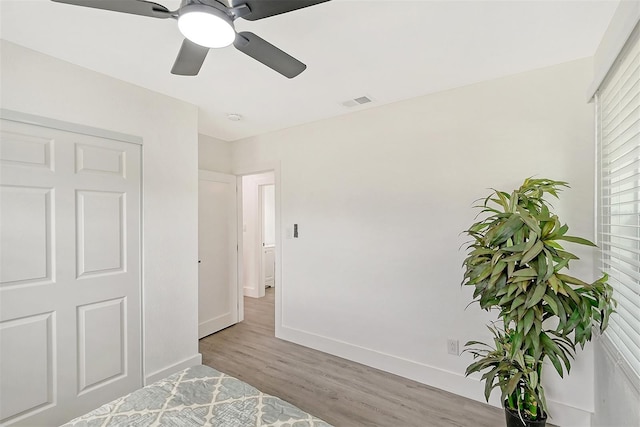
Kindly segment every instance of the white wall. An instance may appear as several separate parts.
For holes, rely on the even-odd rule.
[[[199,169],[230,174],[232,166],[231,161],[231,143],[206,135],[200,134],[198,137],[198,163]]]
[[[143,137],[143,264],[144,344],[144,367],[146,379],[156,379],[179,368],[199,363],[197,332],[197,213],[198,180],[197,107],[21,47],[2,40],[1,49],[1,104],[2,108]]]
[[[640,427],[640,399],[638,390],[629,377],[624,373],[616,356],[606,349],[605,345],[600,339],[595,346],[595,381],[596,389],[595,406],[596,410],[593,421],[593,426],[602,427]]]
[[[261,249],[261,236],[259,223],[261,219],[260,208],[258,201],[260,185],[275,184],[275,179],[274,172],[265,172],[263,173],[248,175],[242,177],[243,236],[243,277],[242,281],[245,296],[256,298],[264,296],[264,287],[260,287],[261,279],[260,265]]]
[[[282,324],[275,327],[279,337],[402,375],[462,395],[483,400],[480,382],[462,375],[471,358],[447,355],[446,338],[465,340],[488,338],[484,324],[495,316],[483,313],[476,305],[464,310],[471,297],[471,289],[461,289],[463,251],[458,249],[465,239],[459,233],[471,224],[476,213],[470,206],[493,187],[509,190],[531,175],[569,181],[572,186],[555,205],[562,220],[570,225],[572,233],[593,239],[593,185],[594,179],[593,106],[585,104],[584,91],[592,77],[591,60],[580,60],[346,115],[235,142],[232,147],[234,171],[250,170],[269,163],[280,163],[280,201],[282,230],[300,223],[300,239],[282,239]],[[547,387],[554,424],[588,426],[593,408],[593,349],[587,346],[569,379],[561,384],[552,377]],[[593,274],[593,252],[581,250],[584,264],[571,270],[590,279]]]

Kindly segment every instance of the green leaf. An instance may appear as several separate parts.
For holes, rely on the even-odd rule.
[[[561,250],[556,250],[557,255],[562,258],[565,259],[576,260],[580,259],[577,256],[569,252]]]
[[[556,240],[563,240],[571,242],[589,246],[595,247],[598,245],[596,245],[592,242],[586,239],[574,236],[560,236],[555,239]]]
[[[565,224],[560,227],[559,232],[558,234],[562,236],[563,235],[567,232],[569,228],[568,225]]]
[[[538,387],[537,393],[539,398],[540,405],[545,413],[548,413],[548,409],[547,406],[545,393],[543,388],[540,384]]]
[[[547,354],[547,355],[561,378],[563,378],[563,371],[562,366],[558,357],[551,353]]]
[[[567,373],[569,373],[571,368],[571,365],[569,359],[566,354],[564,349],[563,349],[558,346],[558,350],[556,353],[564,363],[566,370]]]
[[[553,248],[563,250],[564,248],[554,240],[552,240],[546,239],[548,240],[544,240],[545,245]]]
[[[515,261],[511,261],[507,263],[507,276],[510,277],[514,274],[516,265]]]
[[[537,276],[537,272],[534,268],[530,267],[526,268],[524,268],[516,271],[511,275],[514,277],[533,277]]]
[[[523,322],[524,334],[527,335],[531,329],[535,318],[535,314],[533,310],[528,310],[524,317]]]
[[[505,192],[495,191],[495,193],[499,198],[499,200],[493,199],[495,201],[503,208],[505,212],[509,212],[509,201],[508,196]]]
[[[471,284],[477,283],[485,279],[491,275],[492,269],[490,265],[485,266],[487,267],[483,267],[482,271],[470,281],[470,285]]]
[[[545,294],[547,289],[547,284],[543,283],[536,286],[534,291],[526,305],[527,308],[530,308],[536,305],[541,301]]]
[[[543,252],[540,253],[537,258],[536,263],[538,270],[538,276],[536,282],[539,283],[543,281],[548,274],[548,270],[553,270],[548,268],[546,255],[545,253],[546,249],[543,248]]]
[[[520,217],[516,215],[512,215],[504,224],[497,229],[497,234],[495,238],[490,242],[494,245],[498,245],[503,243],[510,237],[519,229],[523,227],[523,223]]]
[[[566,225],[561,225],[561,224],[558,219],[556,215],[554,218],[555,226],[556,230],[546,238],[553,240],[557,239],[559,236],[563,236],[568,230],[568,226]]]
[[[580,321],[580,313],[578,310],[574,310],[571,314],[564,329],[565,333],[567,333],[575,329],[575,328],[578,324]]]
[[[568,264],[570,261],[570,259],[561,259],[555,266],[553,270],[556,273],[568,266]]]
[[[493,384],[495,376],[498,370],[497,366],[496,368],[495,368],[491,371],[490,372],[491,375],[486,378],[485,379],[485,388],[484,393],[487,401],[488,403],[489,399],[491,392],[494,387]]]
[[[493,256],[491,262],[492,265],[496,265],[500,259],[501,259],[503,254],[499,251],[496,251]]]
[[[515,244],[511,246],[506,246],[500,249],[502,250],[502,251],[515,253],[518,252],[518,253],[523,251],[526,245],[526,243],[518,243],[520,244]]]
[[[524,295],[521,295],[517,297],[513,302],[510,309],[512,311],[516,308],[524,303],[526,299]]]
[[[510,279],[510,283],[519,283],[531,281],[533,277],[531,276],[525,276],[523,277],[514,277],[511,281]]]
[[[568,283],[585,287],[590,287],[591,285],[581,280],[571,276],[557,273],[556,276],[561,280],[567,283]]]
[[[541,236],[541,231],[537,221],[522,207],[518,205],[518,212],[520,213],[522,220],[530,229],[530,230],[534,231],[537,236]]]
[[[541,231],[541,236],[544,237],[548,235],[553,229],[555,224],[551,221],[545,221],[543,225]]]
[[[562,286],[562,282],[558,279],[557,275],[554,274],[549,277],[548,282],[550,286],[556,295],[559,291],[560,287]]]
[[[514,213],[515,213],[516,208],[518,200],[517,192],[515,191],[513,191],[509,200],[509,212]]]
[[[527,263],[533,259],[538,256],[538,255],[542,250],[544,246],[544,244],[542,241],[538,240],[529,251],[526,252],[523,256],[522,260],[520,261],[520,265],[523,265]]]
[[[514,334],[513,335],[510,354],[511,358],[514,358],[516,353],[520,350],[524,337],[523,333],[522,332],[518,332]]]
[[[573,301],[577,304],[581,304],[581,300],[577,293],[570,287],[569,286],[565,286],[564,289],[566,293],[569,297],[573,299]]]
[[[522,377],[522,372],[517,372],[509,381],[505,390],[505,393],[509,395],[513,393],[515,390],[519,382]]]
[[[498,304],[499,306],[503,306],[507,304],[507,303],[515,298],[515,297],[516,296],[507,294],[508,295],[504,295],[499,301]]]
[[[534,329],[537,331],[533,334],[532,334],[527,335],[531,338],[534,351],[535,356],[536,354],[536,358],[537,360],[540,356],[541,352],[540,345],[540,337],[539,332],[536,332],[540,329],[539,327],[540,323],[538,321],[534,321]]]
[[[491,280],[490,284],[495,283],[502,272],[506,267],[506,263],[502,261],[499,261],[495,266],[492,271],[491,276]]]
[[[538,375],[536,371],[531,371],[529,374],[529,381],[531,388],[535,389],[537,387],[538,383]]]
[[[551,275],[555,273],[554,266],[554,262],[553,257],[550,251],[549,251],[545,248],[543,250],[546,256],[547,270],[542,280],[547,281]]]
[[[534,232],[536,231],[531,230],[526,244],[523,250],[523,252],[528,252],[535,243],[537,240],[538,235]]]
[[[475,345],[480,345],[488,347],[491,347],[487,344],[479,341],[469,341],[464,345],[465,347]]]
[[[513,295],[519,288],[517,284],[515,283],[511,284],[510,284],[507,289],[508,289],[508,295]]]
[[[543,299],[549,306],[553,314],[558,315],[558,307],[556,303],[553,299],[549,294],[544,294]]]
[[[468,255],[472,256],[476,256],[493,254],[494,253],[494,249],[480,247],[469,253],[471,254]]]

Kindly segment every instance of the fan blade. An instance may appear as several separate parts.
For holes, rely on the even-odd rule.
[[[237,49],[267,66],[288,78],[292,78],[298,75],[306,69],[306,65],[286,53],[258,36],[250,32],[242,32],[237,34],[234,45]]]
[[[326,2],[330,0],[231,0],[231,7],[235,7],[246,4],[252,12],[242,17],[246,20],[253,21],[288,12]]]
[[[190,76],[194,76],[198,74],[209,50],[209,48],[201,46],[190,41],[188,39],[184,39],[176,60],[172,68],[171,73],[177,75]]]
[[[156,3],[142,0],[51,0],[55,2],[106,10],[158,18],[170,18],[173,14],[166,7]]]

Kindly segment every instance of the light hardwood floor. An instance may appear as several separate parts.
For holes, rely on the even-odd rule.
[[[498,427],[506,425],[502,410],[344,359],[274,338],[274,290],[270,288],[262,299],[245,298],[245,321],[200,340],[200,351],[203,356],[203,363],[242,380],[269,394],[277,396],[320,418],[337,427],[379,426],[384,427],[442,427],[446,426],[477,427]]]

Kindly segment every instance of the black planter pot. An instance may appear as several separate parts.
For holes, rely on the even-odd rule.
[[[505,407],[506,427],[545,427],[546,423],[546,416],[537,420],[530,420],[524,419],[524,425],[517,411]]]

